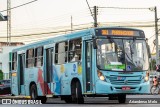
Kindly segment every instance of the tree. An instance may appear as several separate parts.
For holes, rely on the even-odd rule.
[[[1,69],[0,72],[0,80],[3,80],[3,73]]]
[[[156,68],[156,60],[154,59],[152,59],[150,63],[150,68],[151,70],[155,70]]]

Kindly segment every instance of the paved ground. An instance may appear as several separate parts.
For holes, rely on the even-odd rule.
[[[60,100],[60,98],[53,99],[52,97],[52,99],[50,98],[48,99],[46,104],[38,105],[29,105],[31,107],[44,107],[42,106],[49,107],[65,107],[63,106],[72,107],[84,107],[82,106],[87,107],[118,107],[116,106],[121,107],[136,107],[134,106],[141,107],[151,107],[151,106],[155,107],[159,107],[160,105],[160,95],[127,95],[127,99],[126,104],[119,104],[117,100],[108,100],[108,98],[107,97],[95,98],[94,97],[90,98],[85,98],[85,104],[67,104],[63,101]],[[15,107],[21,107],[25,106],[28,107],[28,105],[14,105],[15,104],[9,105],[5,105],[1,104],[0,107],[5,107],[9,106],[10,107],[10,106]]]

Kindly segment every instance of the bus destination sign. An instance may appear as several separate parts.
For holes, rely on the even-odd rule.
[[[97,29],[96,31],[96,35],[99,36],[134,36],[141,37],[139,36],[143,37],[145,36],[141,36],[145,34],[141,31],[135,30],[121,29]]]

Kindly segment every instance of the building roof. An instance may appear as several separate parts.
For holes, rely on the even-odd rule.
[[[25,44],[23,42],[11,42],[9,43],[14,43]],[[0,42],[1,43],[8,43],[6,42]]]
[[[9,46],[17,46],[24,45],[24,43],[22,42],[11,42]],[[7,46],[8,46],[8,42],[0,42],[0,47]]]

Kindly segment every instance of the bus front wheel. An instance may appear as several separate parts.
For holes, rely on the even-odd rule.
[[[118,96],[118,102],[121,103],[125,103],[126,99],[126,94],[121,94],[119,95]]]
[[[72,96],[71,94],[72,98],[72,102],[78,103],[79,104],[83,104],[84,103],[84,99],[82,93],[81,86],[79,82],[78,81],[74,83],[73,83],[71,87],[71,92]]]

